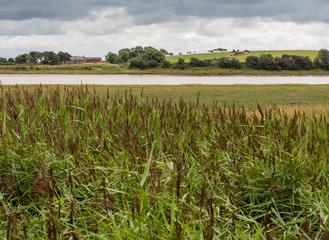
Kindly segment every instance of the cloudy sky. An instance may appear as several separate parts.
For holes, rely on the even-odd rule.
[[[173,53],[192,51],[201,52],[216,48],[260,50],[267,49],[271,50],[292,49],[317,50],[323,48],[329,48],[329,0],[323,0],[55,0],[0,0],[0,57],[13,57],[32,50],[43,51],[66,51],[74,55],[99,56],[104,57],[109,51],[116,52],[121,48],[139,46],[153,46],[157,48],[164,48]]]

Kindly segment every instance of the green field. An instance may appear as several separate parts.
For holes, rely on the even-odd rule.
[[[258,56],[258,57],[263,54],[270,54],[274,57],[280,57],[285,54],[290,55],[304,56],[308,56],[312,61],[314,60],[318,53],[318,51],[312,50],[281,50],[276,51],[256,51],[252,52],[239,56],[235,57],[241,62],[245,62],[246,57],[251,56]]]
[[[221,52],[219,53],[207,53],[191,54],[177,55],[171,56],[167,56],[166,59],[167,60],[171,63],[177,63],[178,59],[180,58],[185,59],[185,62],[188,63],[192,57],[195,58],[199,58],[197,59],[203,60],[219,58],[229,56],[233,55],[232,54],[232,52]]]
[[[183,55],[178,55],[166,57],[167,60],[172,63],[176,63],[179,58],[181,58],[185,59],[185,62],[189,62],[192,57],[193,57],[197,58],[201,60],[218,58],[223,57],[231,56],[235,58],[239,59],[240,62],[245,62],[246,57],[251,56],[258,56],[258,57],[263,54],[270,54],[274,57],[280,57],[285,54],[292,55],[304,56],[308,56],[313,61],[316,56],[317,56],[318,52],[319,51],[311,50],[278,50],[276,51],[259,51],[243,52],[243,54],[239,56],[240,55],[234,55],[234,53],[233,52],[213,53],[195,54]]]
[[[163,87],[146,86],[143,92],[136,88],[125,91],[126,86],[89,88],[85,86],[55,88],[46,86],[0,87],[0,239],[189,239],[329,239],[329,192],[328,137],[329,115],[328,104],[313,105],[304,113],[300,105],[286,110],[262,101],[268,95],[287,98],[328,96],[328,86],[219,86],[215,89],[211,86],[196,86],[168,87],[161,99],[155,97]],[[212,94],[213,101],[230,94],[228,104],[203,102],[205,97]],[[255,107],[251,110],[238,105],[250,102]],[[241,95],[245,96],[235,105],[231,104]],[[257,98],[263,107],[253,103]]]
[[[139,96],[142,92],[150,98],[157,98],[161,101],[165,100],[177,103],[182,99],[187,102],[194,102],[198,99],[200,103],[209,106],[215,101],[219,104],[231,106],[234,104],[237,106],[243,106],[248,109],[253,109],[257,108],[257,102],[263,107],[272,107],[274,106],[308,108],[308,107],[322,105],[325,109],[329,107],[329,85],[300,85],[289,84],[285,85],[180,85],[176,86],[164,85],[132,85],[128,86],[124,85],[117,85],[107,86],[97,85],[88,87],[89,91],[95,91],[102,96],[106,96],[107,92],[113,95],[117,93],[123,94],[127,91]],[[23,85],[24,89],[30,90],[36,87],[32,85]],[[49,89],[57,88],[56,86],[44,86],[45,89]],[[73,86],[58,86],[63,91],[64,87],[69,88]],[[1,86],[4,90],[8,90],[8,86]]]

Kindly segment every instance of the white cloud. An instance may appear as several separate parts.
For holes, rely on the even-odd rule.
[[[67,22],[63,24],[62,29],[68,33],[72,34],[81,33],[88,35],[103,35],[120,33],[130,26],[134,24],[133,18],[126,13],[125,8],[108,8],[101,11],[96,11],[92,12],[90,16],[76,21],[71,22]]]
[[[256,50],[269,49],[273,50],[286,49],[314,49],[329,48],[329,32],[327,31],[329,24],[317,22],[305,23],[284,22],[276,21],[270,18],[253,17],[245,18],[222,18],[210,19],[198,17],[188,17],[182,18],[178,21],[170,21],[156,24],[134,25],[134,19],[126,12],[125,8],[108,8],[101,11],[94,11],[90,17],[70,22],[48,21],[49,26],[57,29],[60,34],[44,35],[12,35],[0,36],[0,56],[7,57],[13,57],[14,49],[20,53],[27,52],[32,50],[43,51],[66,51],[74,55],[105,56],[108,51],[116,52],[121,48],[138,46],[153,46],[157,48],[164,48],[173,53],[192,51],[202,52],[219,47],[230,49],[243,49]],[[33,19],[25,25],[28,32],[28,27],[33,25],[42,27],[41,32],[46,30],[47,22],[38,26],[38,19]],[[0,28],[4,28],[6,24],[0,21]],[[9,26],[6,31],[11,31]],[[13,28],[19,27],[13,24]]]

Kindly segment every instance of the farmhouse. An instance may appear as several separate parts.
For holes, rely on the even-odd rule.
[[[75,64],[90,63],[101,62],[102,60],[102,58],[100,57],[93,57],[77,56],[72,56],[68,62],[65,63],[68,64]]]

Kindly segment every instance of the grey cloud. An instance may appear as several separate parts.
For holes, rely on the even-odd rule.
[[[62,24],[61,22],[48,20],[42,20],[42,21],[34,19],[29,19],[31,20],[21,21],[7,21],[9,20],[4,21],[0,21],[0,35],[5,35],[9,36],[18,35],[55,35],[64,34],[64,32],[62,28],[61,29]]]
[[[222,0],[156,0],[72,0],[59,0],[55,1],[45,0],[18,0],[12,1],[4,0],[0,0],[0,19],[15,20],[20,20],[34,18],[70,20],[75,20],[88,17],[94,11],[100,10],[110,7],[124,7],[129,15],[135,19],[136,24],[146,24],[157,23],[175,20],[185,16],[195,16],[205,18],[230,18],[259,17],[270,18],[281,21],[308,22],[316,21],[329,22],[329,17],[326,13],[329,8],[329,2],[325,0]]]

